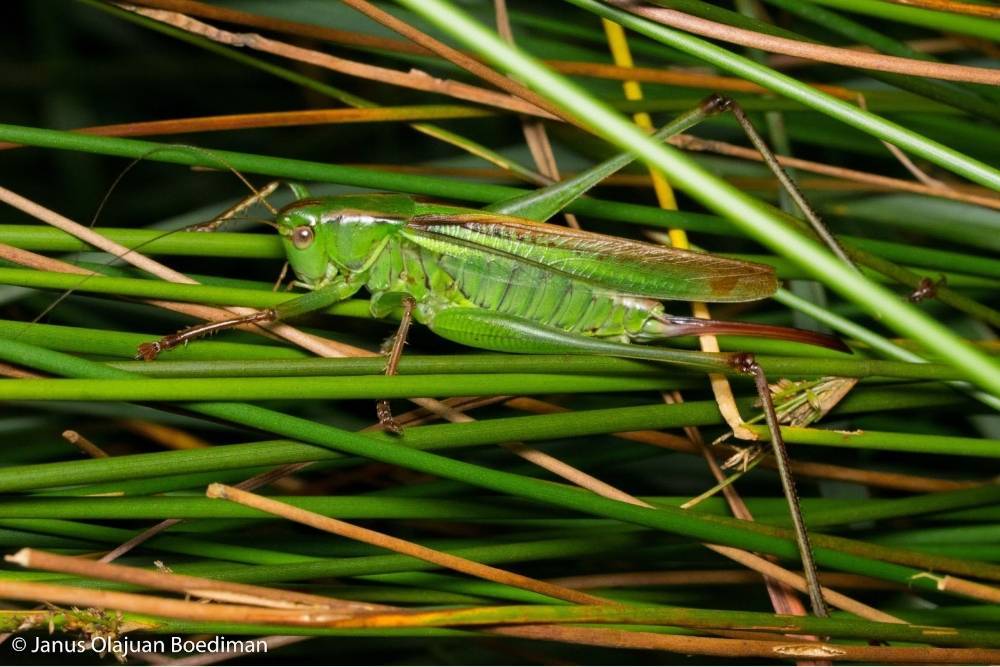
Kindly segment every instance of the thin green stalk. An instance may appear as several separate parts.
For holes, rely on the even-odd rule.
[[[952,456],[970,456],[1000,458],[1000,440],[984,438],[972,438],[953,436],[873,431],[868,430],[844,431],[785,426],[780,430],[786,443],[807,445],[933,454]],[[760,439],[768,438],[768,430],[763,426],[747,425]]]
[[[919,289],[925,280],[935,280],[928,277],[919,275],[905,268],[861,250],[847,246],[848,254],[856,261],[914,290]],[[937,288],[935,298],[992,326],[1000,327],[1000,311],[979,303],[950,288],[946,282]]]
[[[851,245],[888,260],[898,263],[907,263],[919,267],[943,270],[950,270],[960,266],[964,272],[1000,279],[1000,262],[993,257],[974,255],[906,244],[893,243],[878,239],[870,239],[847,235],[838,236]]]
[[[938,11],[873,0],[806,0],[811,3],[834,7],[852,12],[928,28],[937,31],[951,32],[970,35],[994,41],[1000,41],[1000,22],[953,12]]]
[[[818,244],[796,232],[753,199],[701,169],[678,150],[651,142],[642,131],[559,75],[552,73],[443,0],[399,0],[493,64],[515,74],[594,132],[623,149],[634,151],[707,207],[721,213],[767,246],[794,261],[833,289],[862,306],[896,330],[919,341],[964,372],[966,376],[991,393],[1000,395],[1000,366],[954,335],[951,331],[843,264]],[[937,162],[947,162],[966,174],[1000,189],[1000,173],[955,152],[810,89],[804,92],[801,84],[701,40],[654,25],[590,0],[569,1],[662,41],[697,51],[710,61],[723,61],[750,80],[767,80],[769,89],[806,98],[833,115],[846,116],[872,133]]]
[[[969,489],[918,495],[904,498],[873,500],[861,506],[841,509],[836,508],[811,513],[809,519],[811,526],[819,527],[913,516],[962,508],[993,504],[1000,501],[1000,485],[986,485]],[[781,520],[783,524],[787,521]]]
[[[285,254],[277,235],[216,232],[210,234],[165,233],[141,229],[102,229],[94,230],[114,241],[131,248],[140,248],[144,254],[153,255],[163,254],[196,257],[230,257],[272,259],[283,259]],[[868,246],[880,258],[940,270],[936,278],[947,277],[947,284],[959,287],[979,286],[991,289],[997,285],[978,276],[1000,279],[1000,262],[984,257],[848,236],[840,236],[848,245],[863,249]],[[2,225],[0,229],[0,242],[36,252],[77,252],[90,250],[89,246],[60,230],[36,225]],[[721,256],[766,264],[775,268],[779,278],[802,278],[806,273],[791,261],[772,255],[737,253],[717,253]],[[88,262],[74,262],[78,266],[113,277],[142,277],[137,271]],[[236,280],[209,276],[191,275],[207,285],[221,285]],[[251,283],[263,290],[271,290],[272,284],[263,282],[241,281],[232,286]],[[911,272],[898,281],[909,285],[922,277]],[[878,273],[869,273],[869,277],[876,280],[888,280]],[[963,273],[954,273],[955,267],[960,267]]]
[[[220,503],[203,496],[151,496],[122,498],[102,497],[42,497],[11,499],[0,502],[0,519],[59,519],[106,520],[145,519],[156,520],[168,517],[183,519],[270,519],[269,514],[233,503]],[[469,521],[524,518],[524,508],[515,506],[447,499],[427,499],[355,496],[292,497],[272,496],[277,500],[310,511],[346,520],[381,519]]]
[[[173,535],[160,535],[150,540],[149,546],[173,553],[225,561],[267,564],[277,564],[297,562],[305,559],[304,557],[264,548],[222,543]],[[0,521],[0,526],[48,534],[77,538],[104,544],[119,544],[133,538],[137,532],[131,530],[57,519],[27,519],[5,518]]]
[[[891,341],[866,328],[797,296],[783,289],[779,289],[775,296],[778,301],[810,316],[842,334],[863,342],[885,355],[897,360],[919,364],[926,363],[925,359],[919,355],[897,345]],[[950,385],[972,396],[984,404],[996,410],[1000,410],[1000,399],[996,395],[980,391],[965,382],[950,381]]]
[[[29,339],[37,345],[66,352],[113,357],[134,358],[137,346],[154,338],[154,334],[142,334],[118,331],[7,320],[0,320],[0,337]],[[220,341],[203,341],[171,352],[172,358],[204,362],[222,359],[263,360],[280,360],[303,359],[309,354],[299,349],[286,346]]]
[[[204,377],[324,375],[332,376],[381,374],[381,357],[328,359],[306,358],[296,351],[276,346],[206,341],[170,353],[172,358],[148,362],[111,362],[115,368],[146,376],[163,377]],[[631,360],[581,355],[541,355],[461,354],[428,356],[408,355],[401,360],[401,374],[558,373],[606,375],[661,376],[665,373],[685,373],[684,369]],[[842,355],[816,356],[760,356],[758,361],[766,371],[783,376],[837,375],[857,378],[888,377],[928,380],[948,380],[957,377],[957,370],[941,364],[929,364],[904,350],[912,358],[902,362],[883,361]],[[152,335],[53,325],[0,320],[0,338],[29,338],[34,343],[54,350],[133,358],[138,344],[149,340]],[[826,353],[819,350],[808,349],[812,353]],[[749,339],[738,339],[741,345]],[[835,324],[840,320],[829,318]]]
[[[129,456],[0,467],[0,493],[162,476],[166,470],[172,475],[258,466],[339,459],[342,455],[325,448],[287,440],[276,440],[242,445],[232,445],[185,451],[136,454]],[[717,424],[722,422],[715,401],[693,401],[680,404],[661,404],[491,419],[472,423],[442,424],[407,428],[405,439],[407,446],[416,449],[436,450],[492,444],[511,441],[540,441],[648,429],[660,429]],[[864,389],[853,392],[837,408],[839,414],[878,412],[953,404],[958,398],[951,393],[912,388]],[[370,434],[372,442],[394,443],[395,439],[381,434]],[[752,399],[738,401],[741,410],[752,408]]]
[[[898,544],[904,546],[933,545],[957,543],[978,543],[983,545],[1000,543],[1000,524],[974,526],[952,526],[936,528],[921,528],[912,530],[894,531],[888,534],[877,535],[871,540],[886,545]]]
[[[938,114],[949,116],[962,115],[960,111],[936,101],[926,100],[919,96],[900,93],[890,97],[884,91],[881,96],[874,92],[871,100],[866,94],[867,108],[874,113],[885,114],[907,113]],[[640,100],[630,101],[602,98],[607,104],[620,111],[633,113],[638,111],[659,112],[680,112],[689,110],[699,102],[700,98],[687,96],[655,97],[655,90],[650,97]],[[747,112],[792,112],[813,113],[812,109],[794,100],[769,96],[761,97],[738,94],[733,96]]]
[[[359,577],[361,581],[392,585],[392,591],[411,589],[416,595],[428,591],[474,596],[481,598],[479,604],[496,604],[496,601],[519,604],[552,604],[552,599],[524,589],[517,589],[488,581],[463,578],[440,573],[424,572],[401,572],[399,573],[375,575]],[[667,603],[665,598],[657,603]],[[633,604],[630,600],[624,604]]]
[[[400,360],[400,375],[425,374],[469,374],[548,373],[647,376],[664,374],[665,367],[623,359],[561,355],[534,355],[463,354],[430,356],[408,355]],[[110,366],[142,375],[157,377],[227,377],[376,375],[383,368],[385,362],[379,357],[359,358],[244,361],[190,361],[110,362]],[[863,359],[811,359],[802,362],[774,357],[760,357],[766,366],[783,375],[806,374],[844,375],[852,377],[889,377],[931,380],[954,378],[955,369],[939,364],[919,364]]]
[[[842,550],[860,557],[878,559],[888,562],[912,566],[926,571],[916,578],[926,578],[926,572],[942,572],[979,579],[1000,580],[1000,565],[969,559],[886,546],[817,532],[811,532],[814,546]],[[776,537],[781,536],[793,537],[792,529],[766,523],[757,522],[752,524],[758,532]],[[709,515],[704,518],[724,525],[739,526],[739,520],[726,516]]]
[[[370,169],[292,159],[127,139],[86,135],[69,132],[5,124],[0,124],[0,140],[26,145],[123,157],[190,166],[224,169],[232,168],[245,173],[253,173],[295,181],[320,181],[384,191],[404,192],[461,201],[491,203],[523,194],[528,191],[521,188],[421,175],[387,172]],[[733,227],[715,216],[666,210],[655,207],[591,198],[582,198],[569,205],[568,211],[607,219],[666,227],[684,226],[688,229],[710,233],[730,232]]]
[[[464,522],[493,521],[530,522],[537,518],[563,518],[572,516],[545,506],[536,506],[489,497],[475,500],[443,498],[339,495],[335,496],[271,496],[277,500],[296,507],[345,520],[439,520]],[[219,503],[200,495],[194,496],[101,497],[51,496],[7,499],[0,503],[0,520],[36,519],[136,520],[169,517],[183,519],[267,519],[272,515],[233,503]],[[811,526],[816,527],[898,518],[989,505],[1000,499],[1000,486],[986,485],[980,487],[894,499],[870,500],[841,507],[821,502],[803,503]],[[775,507],[777,514],[764,513],[761,518],[768,524],[787,525],[787,512]],[[647,501],[663,507],[678,507],[688,499],[651,497]],[[717,505],[712,513],[726,513]],[[699,503],[698,514],[706,513]],[[569,523],[582,523],[570,517]]]
[[[406,446],[407,434],[396,440],[369,437],[247,404],[226,402],[185,403],[187,409],[200,414],[336,450],[450,479],[454,479],[499,492],[706,541],[792,558],[799,556],[793,539],[760,533],[757,525],[723,526],[711,520],[668,508],[651,509],[607,499],[577,488],[569,488],[452,459]],[[7,361],[47,372],[84,378],[124,378],[128,373],[8,339],[0,349],[0,356]],[[936,588],[933,582],[914,578],[919,572],[913,569],[819,547],[814,557],[821,565],[901,582],[932,590]],[[269,576],[286,577],[288,572],[277,567]]]
[[[550,374],[492,374],[452,375],[379,375],[345,378],[313,377],[307,383],[296,377],[241,378],[237,383],[228,378],[106,379],[40,379],[27,382],[18,379],[0,380],[0,395],[5,400],[141,401],[288,400],[315,399],[343,400],[350,399],[383,399],[452,396],[501,396],[514,394],[633,392],[697,387],[700,383],[694,379],[678,379],[665,376],[640,378]]]
[[[257,308],[268,308],[293,299],[299,294],[260,288],[250,288],[227,284],[197,284],[175,283],[143,278],[97,275],[87,276],[30,269],[0,267],[0,284],[55,290],[70,290],[74,292],[115,295],[151,299],[160,299],[218,305],[236,305]],[[370,308],[365,302],[355,299],[335,304],[325,310],[330,314],[370,318]],[[975,277],[954,277],[953,284],[965,283],[988,289],[994,288],[995,280]],[[970,304],[967,309],[984,312],[987,323],[995,320],[991,310],[952,292],[950,294]],[[895,266],[893,272],[913,276],[912,282],[919,281],[921,277]],[[792,271],[782,271],[785,275],[800,273],[794,266]],[[783,261],[779,259],[768,263],[782,265]]]
[[[231,399],[252,401],[265,400],[408,398],[426,396],[500,396],[516,394],[628,392],[699,387],[699,381],[693,377],[678,377],[663,373],[650,377],[639,377],[543,373],[499,373],[469,374],[456,373],[437,375],[358,375],[347,378],[315,376],[306,384],[298,377],[278,376],[242,377],[237,383],[226,377],[105,379],[101,380],[39,379],[28,382],[16,379],[0,379],[0,395],[4,400],[39,401],[191,401]],[[838,364],[836,360],[816,360],[809,358],[770,358],[769,367],[783,375],[815,375],[825,368],[846,371],[873,366],[869,360]],[[824,365],[818,361],[835,361]],[[851,372],[836,374],[854,376]]]
[[[161,230],[145,229],[129,229],[97,227],[94,231],[115,242],[133,249],[141,247],[143,254],[156,254],[254,259],[284,259],[285,252],[277,235],[242,232],[187,233],[183,232],[165,233]],[[87,252],[93,250],[91,246],[61,230],[48,226],[3,224],[0,228],[0,242],[23,249],[39,252]]]
[[[217,232],[210,234],[164,234],[155,230],[110,228],[96,228],[95,231],[115,242],[134,249],[141,245],[144,254],[219,257],[233,257],[249,259],[284,259],[285,253],[277,236],[272,234]],[[942,271],[951,271],[960,266],[962,273],[1000,279],[1000,261],[991,257],[929,248],[882,240],[839,234],[839,238],[853,246],[894,262]],[[39,225],[0,225],[0,242],[36,252],[78,252],[91,250],[86,244],[58,229]],[[790,264],[782,258],[741,255],[750,260],[780,262],[782,270]]]
[[[0,268],[0,283],[37,288],[138,297],[221,305],[237,305],[258,308],[272,307],[295,298],[297,294],[224,286],[175,283],[159,280],[95,275],[90,276],[15,268]]]
[[[273,470],[273,467],[261,466],[248,467],[242,466],[225,470],[215,470],[199,471],[181,475],[166,474],[148,478],[127,478],[122,481],[60,488],[38,492],[37,496],[137,496],[154,495],[178,491],[190,491],[199,492],[212,483],[236,484],[251,477]],[[335,468],[350,462],[348,459],[337,460],[313,464],[310,468],[310,472],[317,473]]]

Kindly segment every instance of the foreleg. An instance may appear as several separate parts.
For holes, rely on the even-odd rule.
[[[315,291],[304,294],[273,307],[221,321],[196,324],[152,342],[139,344],[136,358],[148,361],[154,360],[160,353],[188,343],[193,340],[248,324],[257,325],[286,320],[330,306],[349,297],[360,288],[360,284],[352,281],[343,281],[330,284]]]

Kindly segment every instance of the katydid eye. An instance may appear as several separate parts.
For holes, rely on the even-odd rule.
[[[294,229],[291,237],[292,243],[296,248],[302,250],[308,248],[312,243],[314,239],[314,232],[312,228],[308,226],[301,226]]]

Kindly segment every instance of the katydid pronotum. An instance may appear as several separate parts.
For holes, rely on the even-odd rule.
[[[796,530],[814,613],[826,613],[766,379],[751,354],[700,354],[641,344],[685,335],[736,334],[782,339],[847,350],[839,339],[810,331],[748,323],[711,320],[666,314],[661,300],[720,302],[752,301],[773,295],[778,285],[772,267],[559,227],[544,222],[609,175],[635,159],[624,153],[568,180],[478,210],[424,201],[403,194],[363,194],[313,198],[302,185],[290,184],[297,199],[277,213],[276,221],[297,286],[309,291],[270,309],[225,321],[193,326],[140,347],[138,356],[149,361],[165,351],[205,335],[241,325],[269,323],[293,318],[348,298],[364,288],[370,293],[371,313],[378,318],[402,311],[401,325],[388,351],[387,373],[394,373],[412,317],[442,337],[469,346],[505,352],[610,355],[685,365],[702,370],[745,373],[753,377],[765,409],[779,471]],[[714,95],[655,134],[660,140],[679,133],[708,116],[733,107],[731,100]],[[385,401],[379,401],[378,417],[388,431],[400,432]],[[735,110],[741,126],[753,132],[744,114]],[[772,155],[767,164],[781,173]]]

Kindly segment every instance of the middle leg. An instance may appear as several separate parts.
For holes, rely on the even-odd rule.
[[[384,350],[387,354],[387,360],[385,372],[386,377],[397,375],[398,366],[413,317],[413,311],[416,303],[412,296],[404,296],[401,302],[402,308],[402,316],[396,333],[388,340]],[[402,428],[392,415],[389,400],[383,399],[376,402],[376,410],[380,424],[388,432],[398,435],[402,433]]]

